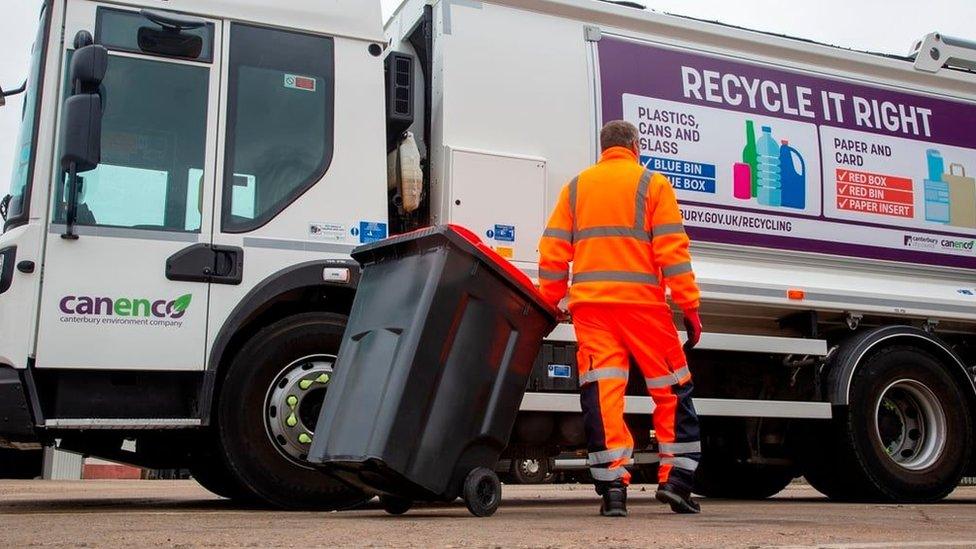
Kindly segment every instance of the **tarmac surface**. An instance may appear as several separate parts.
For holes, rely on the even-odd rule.
[[[793,485],[772,501],[752,502],[702,499],[703,515],[676,516],[653,499],[653,486],[631,488],[628,519],[608,519],[597,516],[597,499],[589,485],[505,486],[502,506],[493,518],[472,518],[462,503],[419,507],[400,517],[388,516],[374,504],[365,510],[329,513],[268,511],[242,508],[211,495],[191,481],[84,481],[78,482],[0,481],[0,547],[91,547],[114,546],[147,547],[553,547],[844,547],[976,547],[976,487],[959,488],[946,502],[926,505],[832,504],[807,486]]]

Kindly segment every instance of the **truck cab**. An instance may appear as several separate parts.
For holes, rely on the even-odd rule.
[[[42,5],[3,236],[0,360],[5,387],[22,387],[30,400],[10,399],[18,414],[2,414],[10,438],[58,437],[67,449],[78,438],[79,450],[138,461],[120,453],[122,438],[190,437],[211,423],[211,399],[224,368],[258,329],[307,309],[336,315],[330,327],[339,331],[353,291],[355,266],[347,254],[353,247],[388,235],[382,26],[379,2],[292,2],[286,10],[265,2],[105,2],[52,0]],[[268,380],[259,399],[280,408],[284,443],[271,448],[270,457],[298,462],[301,444],[294,417],[312,417],[298,402],[287,415],[290,394],[266,395]],[[282,377],[328,375],[336,348],[326,344],[326,355],[305,357]],[[199,444],[181,441],[181,451]]]

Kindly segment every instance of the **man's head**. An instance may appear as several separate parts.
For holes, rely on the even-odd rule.
[[[638,130],[633,124],[622,120],[615,120],[606,124],[601,131],[600,138],[602,151],[615,147],[623,147],[639,155]]]

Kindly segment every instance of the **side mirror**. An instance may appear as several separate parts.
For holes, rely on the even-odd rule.
[[[101,142],[102,103],[99,94],[79,94],[68,98],[65,103],[61,131],[61,166],[64,171],[70,171],[74,168],[74,173],[82,173],[95,169],[100,162]]]
[[[65,101],[61,134],[61,165],[63,170],[81,173],[94,169],[100,162],[101,143],[102,97],[97,93],[106,73],[108,60],[107,50],[101,45],[87,45],[76,50],[73,55],[69,75],[73,84],[74,94]]]
[[[108,53],[105,47],[98,45],[87,45],[76,50],[73,55],[69,74],[75,93],[96,93],[105,76],[108,62]]]
[[[67,173],[67,191],[66,228],[62,238],[75,241],[78,237],[74,232],[80,182],[78,174],[95,169],[100,164],[103,106],[99,90],[107,70],[108,52],[103,46],[92,44],[89,32],[81,31],[75,38],[76,49],[73,55],[69,72],[73,94],[65,100],[62,118],[60,141],[61,151],[60,163],[63,171]]]

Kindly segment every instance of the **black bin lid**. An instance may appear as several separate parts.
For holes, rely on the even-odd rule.
[[[363,266],[391,256],[399,256],[408,245],[418,250],[429,250],[447,243],[464,252],[477,258],[511,286],[533,301],[555,323],[558,311],[546,303],[529,277],[490,247],[483,243],[477,235],[463,226],[451,224],[432,226],[357,247],[352,252],[352,257]]]

